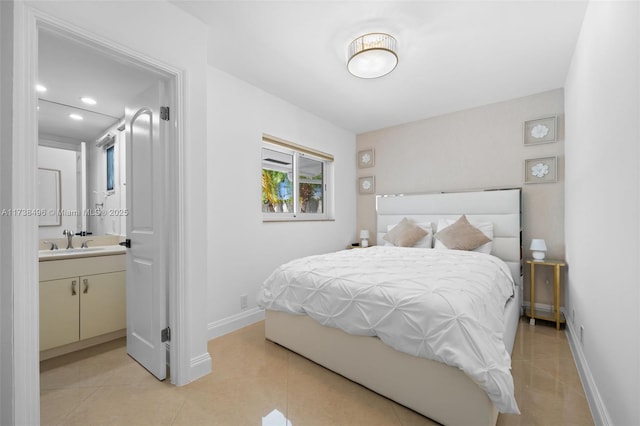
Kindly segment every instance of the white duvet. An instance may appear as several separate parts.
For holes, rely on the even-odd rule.
[[[349,250],[297,259],[278,267],[264,283],[260,295],[260,305],[267,309],[307,315],[326,326],[339,328],[350,334],[377,336],[386,344],[401,352],[442,362],[461,369],[485,390],[500,412],[518,413],[510,367],[510,356],[503,342],[503,316],[505,303],[514,293],[514,286],[509,269],[503,261],[491,255],[467,251],[422,249],[375,246],[367,249]]]

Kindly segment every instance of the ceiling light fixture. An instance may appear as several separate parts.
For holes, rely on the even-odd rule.
[[[86,97],[81,97],[80,99],[83,103],[88,105],[92,105],[92,106],[97,104],[96,100],[90,97],[88,97],[84,96]]]
[[[81,115],[72,113],[73,114],[69,114],[69,118],[79,121],[79,120],[83,120],[83,117]]]
[[[47,91],[47,88],[44,86],[40,84],[37,84],[36,87],[36,91],[42,93]]]
[[[381,77],[389,73],[394,70],[398,63],[397,48],[397,40],[392,36],[385,33],[370,33],[359,37],[352,41],[348,49],[348,55],[347,66],[350,73],[357,77],[368,79]]]

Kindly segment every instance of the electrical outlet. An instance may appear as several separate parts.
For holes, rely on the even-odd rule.
[[[580,325],[580,329],[579,338],[581,344],[584,344],[584,339],[583,341],[584,333],[584,326],[582,325]]]
[[[240,296],[240,305],[241,309],[247,309],[248,305],[248,297],[246,294]]]

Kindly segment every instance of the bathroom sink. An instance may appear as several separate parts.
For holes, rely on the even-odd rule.
[[[39,250],[39,260],[53,260],[63,258],[71,258],[80,257],[97,256],[108,255],[125,254],[125,248],[120,246],[99,246],[95,247],[81,248],[50,250]]]
[[[87,248],[83,248],[63,249],[59,249],[58,252],[65,253],[79,253],[88,252],[99,251],[104,250],[104,247],[89,247]]]
[[[75,248],[69,249],[47,250],[39,250],[39,257],[46,256],[44,257],[57,256],[62,256],[76,254],[90,253],[104,250],[104,247],[91,247],[87,248]]]

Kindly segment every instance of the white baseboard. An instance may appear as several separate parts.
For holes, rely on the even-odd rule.
[[[192,382],[211,373],[212,369],[212,360],[209,353],[205,351],[205,353],[190,359],[189,378],[189,382]]]
[[[580,343],[578,335],[574,329],[571,321],[566,321],[566,332],[572,354],[581,380],[594,422],[597,425],[608,426],[612,424],[609,414],[598,390],[590,370]]]
[[[207,328],[208,332],[208,339],[210,340],[224,335],[265,319],[265,312],[263,309],[256,307],[232,316],[210,323],[209,323]]]

